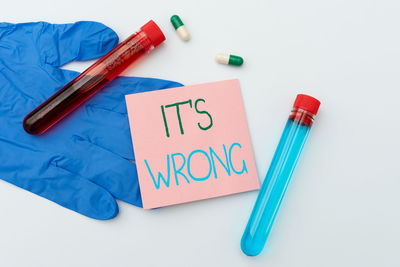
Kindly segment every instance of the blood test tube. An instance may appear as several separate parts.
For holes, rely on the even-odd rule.
[[[141,27],[140,30],[129,37],[96,62],[86,70],[58,91],[26,116],[23,122],[23,126],[26,132],[33,135],[42,134],[106,85],[140,57],[148,52],[160,44],[165,40],[165,36],[155,22],[151,20]]]
[[[308,135],[315,116],[317,113],[320,103],[317,99],[307,95],[299,94],[296,99],[292,110],[268,171],[259,193],[241,241],[241,246],[242,250],[246,255],[255,256],[259,254],[263,249],[284,195],[301,152]]]

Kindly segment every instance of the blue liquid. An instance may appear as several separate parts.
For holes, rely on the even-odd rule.
[[[289,118],[272,161],[260,191],[246,228],[241,241],[241,247],[243,252],[249,256],[254,256],[259,254],[263,249],[280,205],[299,157],[310,130],[310,126],[299,124],[300,123]]]

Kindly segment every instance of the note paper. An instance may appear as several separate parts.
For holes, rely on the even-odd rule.
[[[239,80],[230,80],[127,95],[126,102],[138,174],[144,209],[148,209],[221,196],[252,190],[259,189],[259,183],[240,89]]]

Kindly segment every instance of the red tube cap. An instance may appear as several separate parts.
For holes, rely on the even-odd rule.
[[[302,94],[298,94],[294,103],[293,108],[297,108],[302,109],[311,113],[315,115],[317,114],[320,105],[320,101],[315,98],[308,95]]]
[[[156,23],[152,20],[151,20],[144,25],[141,28],[142,31],[145,32],[148,37],[153,45],[155,47],[162,43],[166,39],[163,33]]]

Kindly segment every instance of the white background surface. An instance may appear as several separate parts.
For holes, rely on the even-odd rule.
[[[41,20],[57,23],[91,20],[101,21],[115,30],[122,40],[151,18],[165,31],[167,42],[126,74],[175,80],[187,85],[233,78],[240,79],[259,176],[263,180],[296,94],[300,92],[311,94],[321,100],[322,105],[264,251],[259,257],[249,258],[241,252],[239,242],[257,194],[253,192],[148,211],[143,210],[120,202],[120,215],[111,221],[96,221],[70,211],[42,198],[0,181],[0,267],[27,266],[98,266],[308,266],[400,266],[400,192],[399,154],[400,48],[400,1],[340,0],[332,1],[310,0],[219,1],[211,0],[196,1],[87,1],[83,0],[53,1],[13,1],[2,2],[0,13],[1,20],[15,23]],[[169,21],[170,15],[178,13],[192,34],[192,40],[185,44],[177,37]],[[214,55],[219,51],[242,55],[246,62],[240,69],[214,63]],[[68,69],[84,70],[91,62],[69,64]]]

